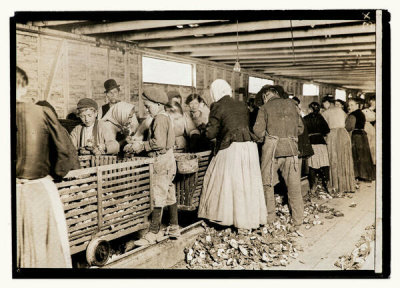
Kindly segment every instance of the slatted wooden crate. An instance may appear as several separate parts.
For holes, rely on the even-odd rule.
[[[83,156],[79,156],[79,160],[81,168],[84,168],[93,167],[105,165],[114,164],[118,162],[118,160],[117,156],[111,155],[102,155],[98,156],[90,155],[85,155]]]
[[[67,222],[70,245],[72,254],[85,250],[91,239],[100,237],[105,240],[109,241],[148,227],[148,216],[152,209],[152,180],[154,159],[149,158],[127,162],[93,167],[70,171],[67,176],[70,179],[56,184],[59,190],[60,196],[64,206],[65,215]]]
[[[211,151],[207,151],[203,152],[195,153],[198,157],[199,165],[199,169],[197,173],[182,175],[178,173],[174,181],[176,188],[176,192],[178,207],[181,210],[195,210],[199,205],[200,196],[203,184],[204,176],[209,164],[211,160]]]

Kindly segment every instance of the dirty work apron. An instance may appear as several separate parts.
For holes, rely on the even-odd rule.
[[[263,147],[262,148],[262,154],[261,169],[262,175],[263,185],[274,186],[279,183],[277,172],[274,166],[275,160],[275,154],[279,139],[290,139],[298,142],[297,137],[280,138],[277,136],[266,134]],[[293,142],[289,141],[293,156],[289,156],[294,158],[295,164],[295,169],[297,169],[298,163],[298,158],[296,153],[293,152],[297,149],[292,148],[292,143]]]

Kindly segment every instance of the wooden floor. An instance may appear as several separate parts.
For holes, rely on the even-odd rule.
[[[360,183],[360,189],[355,193],[351,199],[347,198],[336,198],[329,200],[322,200],[317,202],[323,203],[326,202],[328,206],[339,210],[344,213],[344,217],[336,217],[333,219],[328,219],[322,218],[324,225],[318,225],[306,230],[303,224],[299,231],[305,236],[298,238],[298,243],[303,246],[304,251],[300,253],[298,258],[294,260],[286,267],[278,267],[275,269],[284,270],[340,270],[334,264],[340,256],[351,253],[355,247],[356,243],[364,232],[366,227],[375,223],[375,182],[370,184],[366,183]],[[374,270],[374,251],[373,250],[362,268],[364,270]],[[358,205],[353,208],[349,207],[353,202]]]
[[[365,231],[365,227],[375,224],[375,182],[370,184],[361,183],[360,188],[353,196],[353,198],[336,198],[328,200],[312,200],[321,204],[323,203],[344,213],[344,217],[336,217],[332,219],[324,219],[322,212],[320,220],[324,221],[323,225],[313,226],[310,230],[305,229],[305,225],[301,226],[300,231],[305,237],[297,237],[297,242],[302,246],[304,251],[299,253],[298,259],[292,259],[289,265],[285,267],[271,267],[270,270],[340,270],[334,264],[340,256],[349,254],[355,249],[355,245]],[[189,229],[188,233],[184,233],[178,241],[165,240],[167,241],[137,252],[133,251],[119,257],[121,259],[117,259],[103,268],[149,268],[162,269],[174,267],[176,269],[185,269],[183,248],[191,245],[203,230],[200,226],[194,229]],[[374,270],[374,250],[370,255],[362,267],[363,270]],[[353,203],[357,203],[356,208],[348,207]],[[160,259],[166,259],[169,261],[163,261]]]

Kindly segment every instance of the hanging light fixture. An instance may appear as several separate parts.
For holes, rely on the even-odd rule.
[[[238,41],[238,19],[237,22],[237,55],[235,64],[233,70],[235,72],[239,72],[241,71],[241,67],[240,66],[238,52],[239,52]]]

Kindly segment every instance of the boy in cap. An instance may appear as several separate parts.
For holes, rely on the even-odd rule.
[[[144,105],[152,117],[154,118],[150,126],[147,141],[136,141],[125,146],[124,151],[138,153],[146,151],[149,156],[155,158],[154,167],[154,200],[154,205],[149,232],[141,239],[135,242],[136,245],[141,246],[155,243],[159,238],[163,236],[160,230],[163,207],[169,206],[170,218],[170,225],[167,230],[167,234],[172,238],[177,238],[180,234],[178,222],[177,204],[176,200],[175,189],[173,182],[176,172],[176,164],[173,152],[173,147],[175,142],[175,138],[172,121],[167,113],[165,112],[164,105],[168,103],[168,96],[162,91],[153,87],[145,87],[143,93]]]
[[[120,87],[114,79],[108,79],[108,80],[104,82],[104,86],[105,90],[104,92],[106,96],[108,103],[102,106],[101,108],[102,108],[99,114],[99,119],[103,118],[111,107],[117,103],[120,102],[119,91],[120,93]]]
[[[87,98],[79,99],[77,106],[78,115],[83,123],[77,126],[72,130],[70,135],[73,143],[80,155],[95,154],[93,155],[110,154],[114,154],[119,152],[119,144],[116,140],[113,134],[110,126],[112,124],[101,120],[97,120],[97,115],[98,105],[93,99]]]

